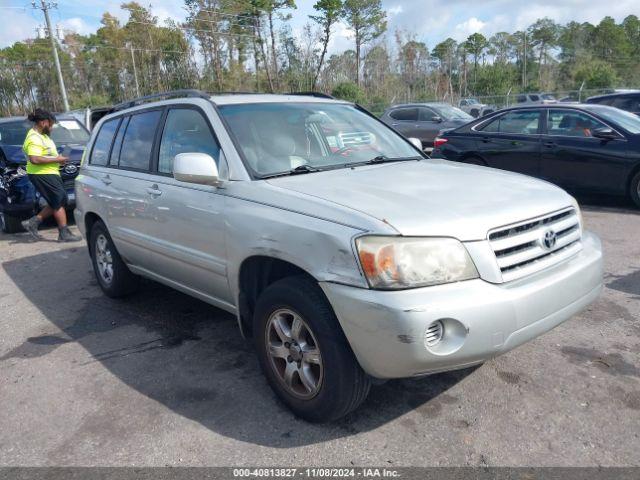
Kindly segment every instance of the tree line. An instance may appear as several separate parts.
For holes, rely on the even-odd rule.
[[[68,31],[58,43],[62,70],[72,108],[107,105],[140,95],[181,88],[198,88],[209,91],[259,91],[263,92],[322,91],[380,109],[389,104],[404,101],[454,100],[466,96],[502,96],[510,92],[543,91],[575,91],[581,88],[596,89],[640,85],[640,19],[632,14],[619,23],[607,16],[597,24],[572,22],[562,25],[544,17],[520,32],[499,32],[489,37],[477,32],[460,42],[449,37],[431,47],[419,39],[416,33],[401,30],[389,31],[381,0],[318,0],[301,33],[294,34],[290,23],[296,8],[295,0],[183,0],[188,15],[184,22],[166,21],[161,23],[151,9],[131,1],[120,6],[128,14],[125,22],[106,12],[97,31],[87,36]],[[37,105],[60,111],[62,104],[48,39],[26,39],[0,50],[0,115],[21,114]],[[350,28],[353,47],[343,52],[328,53],[339,22]]]

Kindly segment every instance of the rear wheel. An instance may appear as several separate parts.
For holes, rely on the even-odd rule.
[[[98,221],[91,227],[89,238],[89,243],[91,258],[95,274],[99,284],[105,294],[110,297],[115,298],[123,296],[134,292],[138,288],[139,278],[130,271],[118,253],[108,232],[106,227],[102,222]]]
[[[298,416],[310,422],[321,422],[335,420],[352,411],[364,401],[370,389],[370,381],[359,365],[353,354],[331,307],[320,288],[313,280],[305,276],[284,278],[272,284],[264,291],[258,300],[254,317],[255,342],[261,367],[276,395]]]
[[[640,171],[631,179],[630,186],[630,196],[636,207],[640,208]]]
[[[0,212],[0,226],[1,230],[5,233],[11,234],[16,233],[23,231],[21,224],[21,218],[8,215],[7,216],[4,212]]]

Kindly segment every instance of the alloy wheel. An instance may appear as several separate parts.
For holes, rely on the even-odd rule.
[[[104,282],[109,285],[113,280],[113,259],[107,238],[101,233],[96,239],[95,250],[96,262],[99,275]]]
[[[274,311],[269,318],[265,334],[266,349],[269,357],[271,367],[288,393],[298,398],[307,400],[314,397],[320,390],[323,379],[323,364],[320,349],[314,334],[309,326],[300,315],[287,308]]]

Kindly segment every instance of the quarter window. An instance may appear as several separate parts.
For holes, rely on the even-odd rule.
[[[103,124],[95,140],[91,155],[90,162],[93,165],[102,166],[106,166],[108,162],[111,147],[114,135],[118,126],[120,119],[116,118],[108,121]]]
[[[131,117],[125,133],[120,154],[119,166],[122,167],[140,170],[148,170],[157,125],[161,115],[161,111],[156,110],[133,115]]]
[[[550,110],[548,115],[547,128],[549,135],[581,137],[591,137],[594,129],[601,128],[607,128],[604,124],[590,116],[577,111],[563,110]]]
[[[171,109],[167,116],[160,146],[158,172],[172,174],[174,157],[181,153],[206,153],[218,161],[220,149],[204,117],[195,109]]]
[[[539,129],[539,110],[527,110],[525,111],[514,111],[505,113],[481,129],[482,132],[517,134],[533,135],[538,133]]]
[[[391,112],[390,116],[394,119],[402,121],[418,121],[418,108],[404,108],[402,109],[398,109]]]

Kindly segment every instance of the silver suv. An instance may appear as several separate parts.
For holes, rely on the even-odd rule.
[[[180,92],[172,96],[131,101],[100,121],[94,130],[77,182],[77,224],[85,236],[99,285],[108,296],[117,297],[134,292],[140,276],[156,280],[236,315],[242,335],[253,339],[262,368],[274,391],[296,414],[310,421],[326,421],[346,415],[365,399],[373,380],[418,376],[480,364],[544,333],[583,309],[599,295],[602,283],[602,258],[599,238],[584,230],[577,202],[560,188],[526,176],[481,167],[428,159],[409,141],[356,105],[319,96],[237,95],[209,95],[198,92]]]

